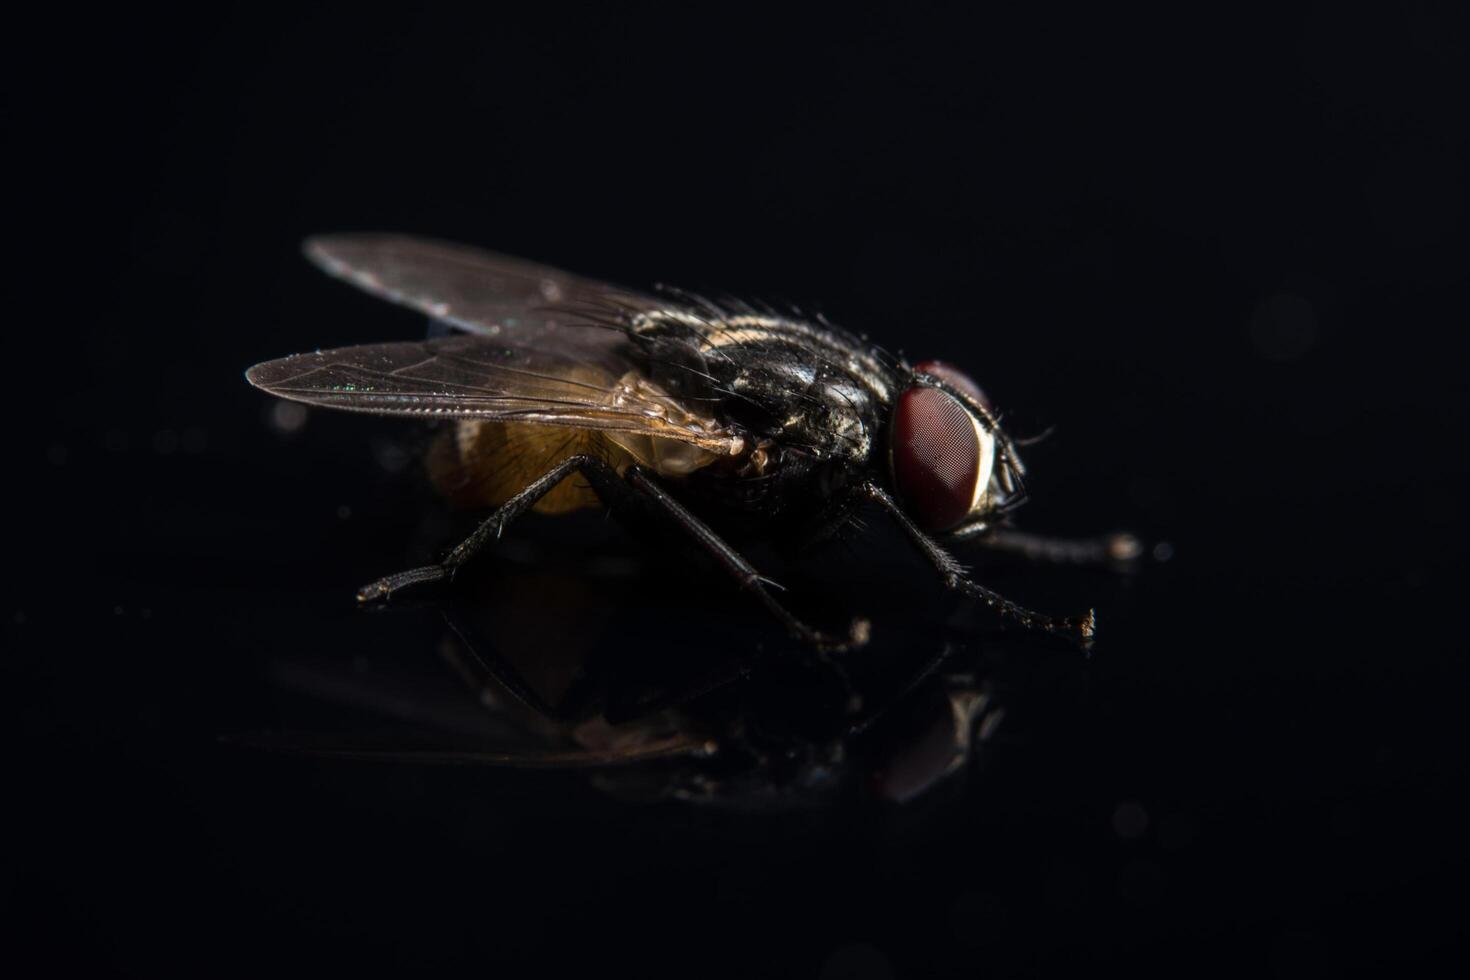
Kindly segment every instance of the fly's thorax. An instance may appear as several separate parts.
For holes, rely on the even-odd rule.
[[[877,351],[864,341],[828,323],[755,311],[740,303],[729,309],[693,297],[694,306],[639,313],[628,328],[650,361],[650,374],[681,396],[703,398],[720,405],[723,414],[756,436],[797,447],[822,459],[868,460],[884,406],[891,400],[894,376]]]
[[[741,451],[701,470],[696,482],[741,510],[756,512],[786,511],[806,502],[820,504],[837,487],[867,472],[880,452],[880,431],[885,423],[895,377],[878,352],[863,340],[821,321],[803,320],[737,309],[731,312],[703,302],[697,308],[673,309],[638,315],[629,330],[648,360],[647,374],[691,406],[709,406],[719,419],[747,437]]]
[[[820,461],[841,461],[853,465],[863,465],[872,455],[881,408],[870,389],[846,371],[811,357],[809,352],[789,344],[778,348],[748,353],[726,369],[723,384],[729,396],[723,404],[728,414],[751,432],[779,448],[805,453]]]

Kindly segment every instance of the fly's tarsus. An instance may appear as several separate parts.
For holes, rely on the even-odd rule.
[[[957,576],[946,580],[946,585],[952,590],[980,600],[995,612],[1025,628],[1036,630],[1071,639],[1085,645],[1092,641],[1096,634],[1096,621],[1095,610],[1089,610],[1085,615],[1077,617],[1054,617],[1031,610],[963,576]]]
[[[358,603],[365,604],[387,601],[403,590],[421,585],[448,580],[452,575],[452,568],[445,565],[434,565],[407,570],[381,578],[359,589],[357,595]]]

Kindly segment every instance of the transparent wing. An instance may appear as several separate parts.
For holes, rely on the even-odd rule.
[[[692,410],[651,383],[624,353],[628,338],[619,331],[591,325],[551,324],[513,330],[514,342],[479,334],[456,334],[424,341],[363,345],[292,356],[255,365],[245,375],[252,384],[279,397],[330,408],[380,414],[491,419],[620,431],[691,444],[720,455],[739,453],[745,444],[740,434],[709,416]]]
[[[651,297],[531,262],[460,245],[400,235],[363,233],[319,236],[306,240],[304,254],[329,274],[382,298],[417,310],[463,330],[494,336],[568,319],[567,310],[588,309],[624,312],[666,306]]]

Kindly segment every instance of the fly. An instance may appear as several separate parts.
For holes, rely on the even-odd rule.
[[[791,634],[821,651],[833,652],[865,643],[869,624],[856,618],[844,635],[817,630],[789,611],[766,579],[713,527],[742,527],[781,539],[821,537],[840,529],[861,506],[874,505],[888,513],[949,590],[980,600],[1001,616],[1025,627],[1089,641],[1095,630],[1095,614],[1060,618],[1027,609],[970,578],[945,546],[958,540],[1048,561],[1083,562],[1134,557],[1138,543],[1127,534],[1072,542],[1026,535],[1005,525],[1026,496],[1023,463],[978,384],[940,360],[911,364],[830,323],[753,305],[670,291],[649,294],[600,283],[530,262],[457,245],[393,235],[353,234],[311,238],[304,251],[323,270],[383,299],[420,311],[450,329],[428,340],[352,346],[256,364],[245,374],[251,384],[284,399],[349,411],[452,420],[427,460],[432,481],[454,505],[490,510],[479,527],[437,564],[391,574],[360,589],[361,603],[384,601],[410,587],[447,580],[528,510],[553,514],[634,501],[707,552]]]

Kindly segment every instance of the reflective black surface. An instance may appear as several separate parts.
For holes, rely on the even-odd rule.
[[[1111,13],[985,12],[968,21],[744,25],[502,12],[473,23],[399,11],[395,20],[242,12],[106,24],[15,67],[28,259],[15,279],[10,373],[25,408],[12,416],[5,645],[10,847],[3,869],[13,955],[110,975],[452,967],[499,975],[585,970],[668,975],[900,976],[1109,972],[1312,976],[1384,973],[1458,948],[1465,809],[1459,804],[1464,683],[1458,511],[1464,491],[1462,365],[1450,346],[1463,312],[1465,150],[1457,91],[1464,23],[1429,9],[1374,18],[1278,8],[1263,17],[1126,22]],[[960,365],[1004,408],[1013,434],[1057,432],[1030,450],[1025,528],[1066,534],[1128,528],[1162,549],[1128,575],[975,561],[982,582],[1048,610],[1098,607],[1100,636],[1092,656],[1002,630],[983,611],[946,601],[878,519],[871,544],[769,565],[815,620],[871,614],[874,658],[851,665],[866,706],[917,686],[855,734],[839,686],[808,665],[720,579],[601,521],[530,523],[454,594],[373,615],[353,608],[354,588],[450,544],[466,529],[422,485],[416,426],[281,410],[244,384],[246,365],[309,347],[414,337],[421,323],[324,280],[296,252],[306,233],[375,227],[467,240],[634,286],[661,280],[808,303],[906,353]],[[736,677],[659,725],[732,747],[722,757],[663,760],[648,772],[374,763],[247,747],[241,738],[339,746],[607,746],[599,712],[703,680]],[[514,658],[543,698],[578,709],[557,725],[482,711],[458,676],[448,608],[488,655]]]

